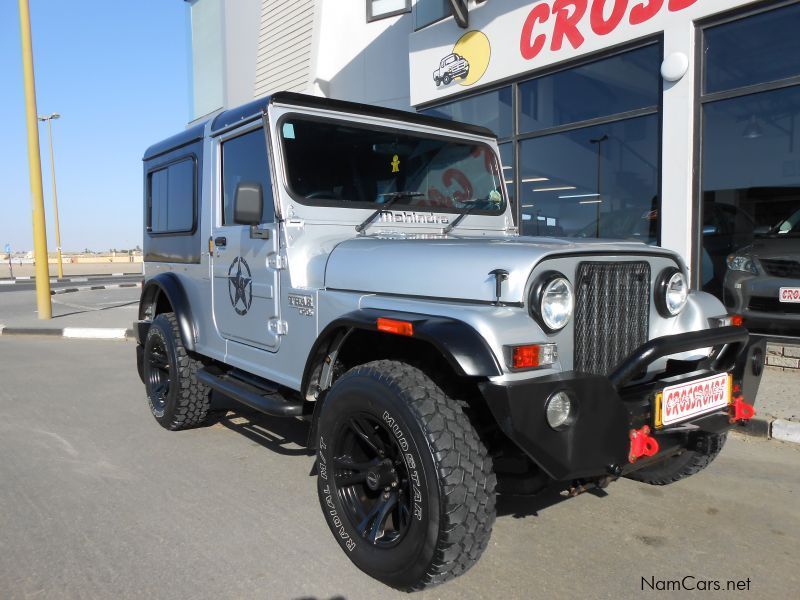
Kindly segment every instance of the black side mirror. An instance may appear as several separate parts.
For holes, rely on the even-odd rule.
[[[262,219],[263,207],[263,192],[262,187],[259,183],[247,182],[241,182],[237,184],[234,201],[234,222],[238,224],[247,225],[256,225],[260,223]]]

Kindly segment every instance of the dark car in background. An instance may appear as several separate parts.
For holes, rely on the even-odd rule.
[[[727,255],[727,270],[724,278],[723,301],[730,312],[743,315],[748,328],[759,331],[797,335],[800,331],[800,209],[771,228],[755,228],[752,242]]]

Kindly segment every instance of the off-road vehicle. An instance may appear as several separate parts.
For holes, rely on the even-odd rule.
[[[496,486],[531,492],[543,481],[558,482],[578,492],[623,476],[659,486],[692,475],[709,464],[720,451],[731,426],[750,417],[765,352],[712,295],[689,290],[685,267],[675,253],[638,242],[521,237],[513,222],[494,134],[483,128],[397,111],[289,93],[279,93],[218,115],[148,149],[144,157],[145,278],[136,326],[138,363],[153,416],[170,431],[202,424],[211,410],[211,390],[270,415],[308,420],[309,446],[316,451],[317,490],[324,518],[344,552],[360,569],[391,586],[413,591],[466,572],[486,548],[495,518]]]
[[[468,61],[462,56],[458,54],[452,53],[441,59],[439,68],[434,71],[433,76],[434,81],[438,87],[440,84],[449,85],[454,79],[458,77],[466,79],[469,73],[470,66]]]

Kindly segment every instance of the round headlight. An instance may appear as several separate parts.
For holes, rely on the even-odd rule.
[[[557,331],[566,326],[572,315],[574,307],[574,295],[572,285],[564,276],[555,275],[548,278],[541,287],[539,298],[539,314],[542,324],[551,331]]]
[[[549,426],[555,430],[562,430],[569,426],[574,422],[575,412],[571,398],[565,391],[558,391],[550,396],[545,407],[546,417]]]
[[[678,315],[683,309],[687,302],[689,290],[688,283],[683,273],[675,268],[669,268],[662,272],[659,278],[655,299],[660,313],[665,317],[672,317]]]

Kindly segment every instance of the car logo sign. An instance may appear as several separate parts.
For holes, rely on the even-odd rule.
[[[252,303],[252,277],[250,269],[245,259],[241,257],[236,257],[230,266],[228,273],[228,283],[230,300],[233,307],[237,314],[244,315],[249,311]]]

